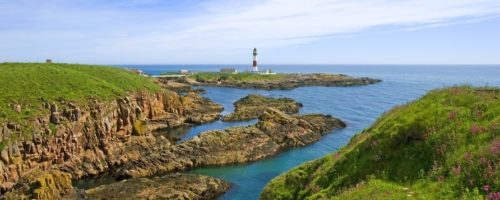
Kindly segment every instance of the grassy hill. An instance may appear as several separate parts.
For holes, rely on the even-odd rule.
[[[14,122],[19,122],[41,114],[39,109],[44,101],[51,102],[61,100],[72,102],[78,104],[83,104],[87,103],[89,98],[93,98],[103,100],[110,100],[130,92],[146,90],[151,91],[158,91],[161,89],[150,79],[120,68],[88,65],[66,64],[19,63],[2,63],[0,66],[0,123],[7,121]],[[21,113],[16,112],[12,105],[21,105]]]
[[[348,145],[336,152],[323,158],[306,163],[272,180],[266,187],[261,195],[262,199],[402,199],[410,198],[419,199],[481,199],[485,197],[500,197],[500,88],[491,88],[455,87],[432,91],[419,100],[393,109],[385,114],[372,126],[353,137]]]

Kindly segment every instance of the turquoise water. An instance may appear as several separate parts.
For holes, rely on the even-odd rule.
[[[301,113],[320,113],[333,115],[347,122],[348,128],[335,131],[314,144],[304,147],[290,150],[268,159],[242,165],[196,169],[190,172],[221,178],[233,183],[233,188],[220,199],[237,199],[246,200],[257,199],[265,184],[274,177],[300,164],[326,155],[338,149],[347,144],[353,135],[368,127],[383,113],[396,105],[400,105],[418,98],[430,90],[441,87],[464,84],[480,86],[500,86],[500,66],[483,66],[464,65],[460,66],[446,65],[370,65],[356,66],[352,65],[344,66],[310,65],[269,65],[264,67],[279,72],[324,72],[341,73],[356,76],[365,76],[382,79],[382,83],[367,86],[351,87],[305,87],[289,90],[264,91],[264,90],[205,87],[206,91],[205,96],[225,106],[225,114],[233,110],[232,102],[248,94],[256,93],[274,97],[290,97],[304,104]],[[181,69],[186,69],[202,71],[216,71],[222,67],[232,66],[242,70],[248,67],[241,65],[207,65],[177,66],[173,65],[163,66],[133,66],[142,69],[147,73],[156,74],[163,71],[175,71]],[[215,122],[185,131],[184,140],[208,129],[222,129],[236,124]]]

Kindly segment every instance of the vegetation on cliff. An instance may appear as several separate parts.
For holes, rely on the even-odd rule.
[[[67,116],[72,122],[81,116],[81,111],[90,104],[97,101],[105,102],[141,92],[156,93],[162,91],[161,87],[151,79],[121,68],[89,65],[69,64],[27,63],[0,63],[0,150],[10,143],[31,138],[34,133],[49,119],[50,123],[45,132],[50,133],[55,133],[57,124],[61,123],[61,116]]]
[[[148,91],[160,91],[161,89],[158,85],[154,84],[153,80],[123,69],[112,67],[72,64],[21,63],[1,63],[0,68],[0,123],[6,121],[19,121],[41,114],[39,108],[45,102],[61,101],[61,100],[73,102],[79,104],[88,102],[89,98],[104,100],[109,100],[124,96],[127,92]]]
[[[419,199],[461,199],[487,198],[496,199],[500,197],[500,124],[500,89],[496,88],[454,87],[432,91],[419,100],[393,109],[385,114],[372,126],[353,137],[348,145],[337,152],[320,159],[302,165],[272,180],[266,187],[261,195],[262,199],[399,199],[411,197]]]
[[[182,94],[162,89],[162,86],[150,79],[119,68],[93,66],[58,64],[8,64],[1,64],[2,75],[10,78],[9,80],[1,79],[2,83],[9,83],[13,89],[2,91],[2,111],[6,112],[0,123],[0,195],[12,190],[16,194],[45,199],[58,199],[56,195],[63,186],[71,183],[69,176],[57,173],[45,176],[40,172],[45,172],[49,169],[67,172],[74,179],[90,176],[95,176],[136,159],[144,152],[154,151],[171,144],[164,137],[156,137],[152,132],[158,129],[175,127],[195,123],[205,123],[219,118],[222,107],[193,92]],[[12,79],[14,77],[30,79],[25,81]],[[27,188],[26,190],[16,191],[19,187]],[[31,171],[33,176],[28,176]]]
[[[296,114],[303,105],[290,98],[274,98],[266,97],[261,95],[253,94],[247,96],[240,99],[234,103],[235,108],[235,112],[231,113],[223,118],[224,121],[233,121],[248,120],[257,118],[265,112],[267,108],[275,108],[281,111],[290,114]]]

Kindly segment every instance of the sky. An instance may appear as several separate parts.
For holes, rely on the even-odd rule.
[[[301,0],[86,0],[0,0],[0,62],[41,62],[49,58],[57,62],[97,64],[240,64],[251,63],[253,47],[259,48],[259,63],[276,64],[500,64],[500,0]]]

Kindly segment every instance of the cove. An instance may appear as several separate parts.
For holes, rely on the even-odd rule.
[[[202,95],[224,106],[224,114],[230,113],[234,109],[232,104],[240,98],[249,94],[260,94],[272,97],[290,97],[304,105],[300,114],[313,113],[331,114],[347,122],[348,127],[327,135],[317,142],[308,146],[289,150],[268,159],[246,164],[220,167],[203,168],[190,171],[189,173],[202,174],[224,179],[232,183],[233,187],[220,199],[257,199],[264,186],[274,177],[300,164],[326,155],[338,149],[347,144],[352,136],[372,124],[381,114],[395,106],[403,104],[418,98],[431,89],[462,84],[467,84],[481,86],[489,85],[500,86],[500,66],[451,66],[407,65],[401,66],[393,65],[345,66],[310,65],[304,66],[293,66],[277,65],[272,67],[275,71],[284,72],[308,72],[321,72],[342,73],[354,76],[365,76],[382,79],[384,82],[373,85],[353,87],[304,87],[291,90],[263,90],[210,87],[202,87],[207,91]],[[228,127],[256,123],[251,121],[247,122],[228,123],[217,121],[207,124],[185,128],[185,130],[177,129],[181,139],[188,139],[206,130],[223,129]],[[165,71],[186,68],[186,66],[141,66],[146,73],[155,73],[147,70]],[[105,183],[106,176],[102,180],[87,184],[86,189]],[[202,66],[206,70],[217,71],[217,65]],[[79,184],[84,188],[85,184]]]
[[[372,124],[381,114],[395,106],[403,104],[418,98],[430,90],[441,87],[465,84],[481,86],[490,85],[500,85],[500,67],[496,66],[442,66],[438,67],[432,66],[376,66],[354,67],[350,68],[318,66],[312,70],[337,73],[342,70],[347,74],[355,76],[366,76],[383,79],[382,83],[373,85],[354,87],[304,87],[291,90],[272,90],[274,91],[210,87],[205,87],[206,92],[205,96],[225,106],[248,94],[255,93],[273,97],[289,97],[304,104],[301,113],[316,113],[330,114],[348,122],[348,127],[327,135],[318,142],[308,146],[289,150],[268,159],[242,165],[196,169],[189,173],[202,174],[221,178],[234,184],[232,189],[219,199],[257,199],[264,186],[274,177],[303,163],[326,155],[338,149],[347,144],[352,136]],[[293,68],[295,72],[300,72],[298,68]]]

